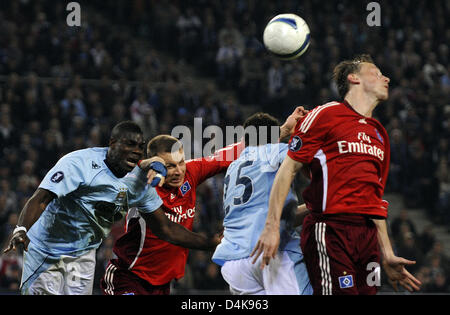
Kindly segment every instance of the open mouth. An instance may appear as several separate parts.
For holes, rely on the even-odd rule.
[[[131,168],[134,168],[137,164],[138,160],[137,159],[129,158],[127,159],[125,160],[127,161],[125,161],[127,165]]]
[[[181,183],[183,179],[180,177],[176,178],[174,178],[170,180],[170,183],[176,185],[182,184]]]

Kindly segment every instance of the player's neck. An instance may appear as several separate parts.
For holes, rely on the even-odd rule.
[[[110,170],[117,178],[121,178],[125,176],[127,174],[122,172],[119,169],[119,167],[115,167],[114,163],[113,163],[106,158],[104,161],[107,166]]]
[[[360,90],[354,89],[349,91],[345,97],[345,99],[354,110],[358,113],[366,117],[372,117],[372,113],[375,108],[379,102],[378,98],[367,94]]]

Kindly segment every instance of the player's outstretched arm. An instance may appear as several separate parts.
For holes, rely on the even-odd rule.
[[[216,236],[212,238],[208,238],[201,234],[192,232],[183,226],[169,220],[166,216],[163,210],[160,208],[150,213],[140,213],[150,228],[157,237],[172,244],[192,249],[211,250],[215,248],[220,242],[220,238]]]
[[[4,251],[5,253],[11,250],[16,250],[20,243],[24,246],[24,250],[27,250],[29,242],[29,238],[25,234],[38,219],[47,206],[56,196],[55,194],[45,189],[38,188],[32,196],[27,202],[21,212],[18,219],[18,224],[16,228],[13,232],[10,238],[10,241],[7,248]]]
[[[305,110],[303,106],[300,106],[296,107],[292,114],[288,117],[282,126],[280,126],[280,136],[279,141],[281,142],[289,139],[289,138],[294,131],[295,125],[296,127],[297,122],[305,116],[306,116],[309,111]]]
[[[302,168],[302,163],[295,161],[288,156],[286,156],[277,173],[272,188],[270,195],[268,213],[264,229],[257,243],[250,256],[254,257],[253,262],[254,264],[259,256],[263,254],[261,266],[262,270],[277,253],[280,240],[280,222],[283,206],[290,189],[293,180],[296,174]]]
[[[409,291],[411,292],[420,290],[421,282],[412,275],[406,270],[405,266],[417,263],[403,258],[395,256],[391,244],[388,234],[386,220],[384,219],[372,219],[377,228],[377,233],[378,241],[382,254],[382,265],[390,283],[396,292],[399,284]]]

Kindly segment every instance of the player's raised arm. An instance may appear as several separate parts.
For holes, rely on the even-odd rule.
[[[305,109],[304,108],[303,106],[299,106],[295,108],[295,110],[288,117],[282,126],[280,126],[280,134],[279,141],[281,142],[289,139],[290,135],[291,136],[298,121],[307,115],[309,111]]]
[[[159,238],[175,245],[192,249],[209,250],[214,249],[220,242],[219,237],[208,238],[201,234],[192,232],[183,226],[169,220],[166,216],[163,210],[160,208],[150,213],[141,213],[141,215],[155,235]]]
[[[283,206],[290,189],[292,183],[296,174],[302,168],[302,163],[295,161],[288,156],[286,156],[278,171],[270,194],[268,214],[263,232],[262,232],[258,241],[250,256],[254,258],[253,263],[255,263],[258,257],[263,253],[261,268],[269,264],[271,258],[275,257],[277,252],[280,240],[280,222]]]
[[[4,251],[5,253],[11,250],[15,250],[19,244],[23,244],[25,250],[27,250],[29,241],[28,237],[26,235],[27,232],[31,227],[38,219],[47,206],[56,196],[55,194],[45,189],[38,188],[32,196],[26,203],[19,216],[17,227],[16,227],[11,236],[10,241],[8,247]]]

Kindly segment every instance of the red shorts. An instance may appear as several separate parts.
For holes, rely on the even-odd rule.
[[[120,268],[115,260],[111,260],[106,269],[105,274],[101,280],[100,284],[104,295],[170,295],[170,282],[164,285],[154,286],[142,279],[126,268]]]
[[[379,283],[380,269],[380,253],[377,238],[377,230],[375,224],[368,218],[361,215],[322,215],[310,214],[304,219],[301,236],[301,246],[310,279],[315,295],[329,295],[358,294],[369,295],[376,294]]]

